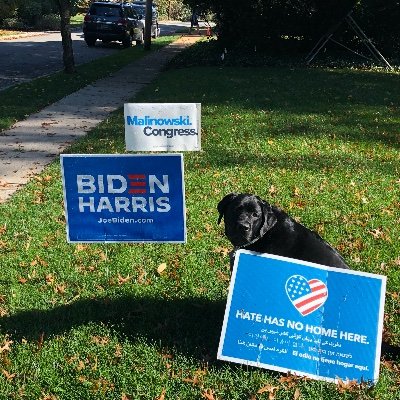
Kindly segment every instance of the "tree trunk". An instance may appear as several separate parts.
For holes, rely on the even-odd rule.
[[[150,50],[151,44],[151,36],[152,16],[152,10],[153,0],[146,0],[146,7],[145,24],[144,45],[144,50]]]
[[[61,32],[63,52],[63,57],[64,71],[67,73],[72,73],[76,72],[73,50],[70,26],[71,8],[71,0],[58,0],[60,12],[61,22]]]

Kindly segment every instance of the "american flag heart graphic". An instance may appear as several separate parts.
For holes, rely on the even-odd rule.
[[[304,316],[305,316],[315,311],[324,304],[328,297],[328,293],[327,286],[321,281],[317,279],[312,279],[308,280],[304,277],[300,275],[292,275],[287,281],[285,286],[287,295],[289,299],[296,309]]]

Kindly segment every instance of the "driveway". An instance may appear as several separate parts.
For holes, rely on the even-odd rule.
[[[0,40],[0,90],[5,89],[7,87],[58,71],[63,69],[62,54],[61,36],[59,32],[35,34],[14,39]],[[110,55],[122,48],[120,44],[116,43],[112,43],[105,45],[98,40],[95,47],[90,48],[84,43],[82,32],[73,32],[72,36],[75,62],[77,65],[91,61],[98,58]],[[190,24],[181,22],[169,21],[160,24],[162,36],[177,32],[181,32]]]

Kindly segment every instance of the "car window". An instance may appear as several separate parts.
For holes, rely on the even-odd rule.
[[[137,14],[142,15],[144,16],[145,14],[145,6],[138,5],[134,5],[132,6],[137,13]]]
[[[119,7],[115,7],[106,5],[92,5],[89,12],[92,16],[93,15],[108,17],[121,17],[121,10]]]
[[[133,13],[131,7],[127,6],[129,7],[124,7],[124,10],[127,17],[132,18],[133,18]]]

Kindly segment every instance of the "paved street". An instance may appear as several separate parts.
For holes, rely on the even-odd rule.
[[[59,32],[54,33],[40,34],[35,34],[31,36],[14,39],[0,40],[0,90],[18,83],[22,82],[63,69],[62,58],[62,53],[61,36]],[[73,41],[74,55],[76,64],[81,64],[95,59],[101,57],[109,55],[121,50],[121,45],[117,43],[113,43],[105,45],[99,40],[94,48],[88,48],[83,40],[82,32],[74,32],[72,35]],[[170,21],[161,24],[161,35],[167,35],[183,29],[188,26],[188,23]]]

